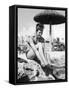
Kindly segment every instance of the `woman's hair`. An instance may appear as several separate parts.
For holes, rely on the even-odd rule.
[[[43,24],[39,23],[37,24],[36,25],[36,31],[41,30],[43,30],[44,26]]]

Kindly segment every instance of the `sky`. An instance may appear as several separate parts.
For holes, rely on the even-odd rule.
[[[32,35],[35,33],[37,21],[36,23],[33,19],[34,16],[43,11],[45,10],[43,9],[34,9],[22,8],[18,8],[18,34],[19,36]],[[65,23],[61,24],[55,25],[52,25],[52,36],[51,34],[52,39],[55,38],[59,37],[61,41],[65,43]],[[45,23],[44,27],[43,36],[45,39],[50,39],[49,31],[50,29],[50,25],[46,25]],[[65,11],[61,11],[55,10],[58,12],[62,14],[63,15],[65,15]]]

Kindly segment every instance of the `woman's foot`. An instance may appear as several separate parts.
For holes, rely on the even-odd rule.
[[[45,72],[46,76],[50,76],[48,75],[53,73],[53,69],[49,64],[45,66],[42,66],[43,71]]]

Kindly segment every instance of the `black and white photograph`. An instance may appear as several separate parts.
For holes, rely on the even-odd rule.
[[[54,9],[48,8],[44,9],[28,8],[18,8],[17,15],[18,13],[17,17],[18,21],[17,25],[18,29],[17,38],[17,78],[18,82],[32,82],[55,81],[61,80],[61,81],[66,79],[66,60],[65,53],[66,47],[65,43],[66,37],[65,39],[66,21],[66,11],[63,9],[57,9],[59,8]]]

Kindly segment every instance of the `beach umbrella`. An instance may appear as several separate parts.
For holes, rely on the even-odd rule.
[[[59,11],[53,10],[45,10],[43,11],[38,14],[34,16],[34,20],[39,23],[46,24],[50,26],[50,33],[49,31],[50,35],[51,39],[52,38],[51,35],[52,29],[52,25],[54,25],[61,24],[65,22],[65,14],[63,15],[64,14],[57,12]],[[50,41],[51,41],[51,40],[50,39]]]

